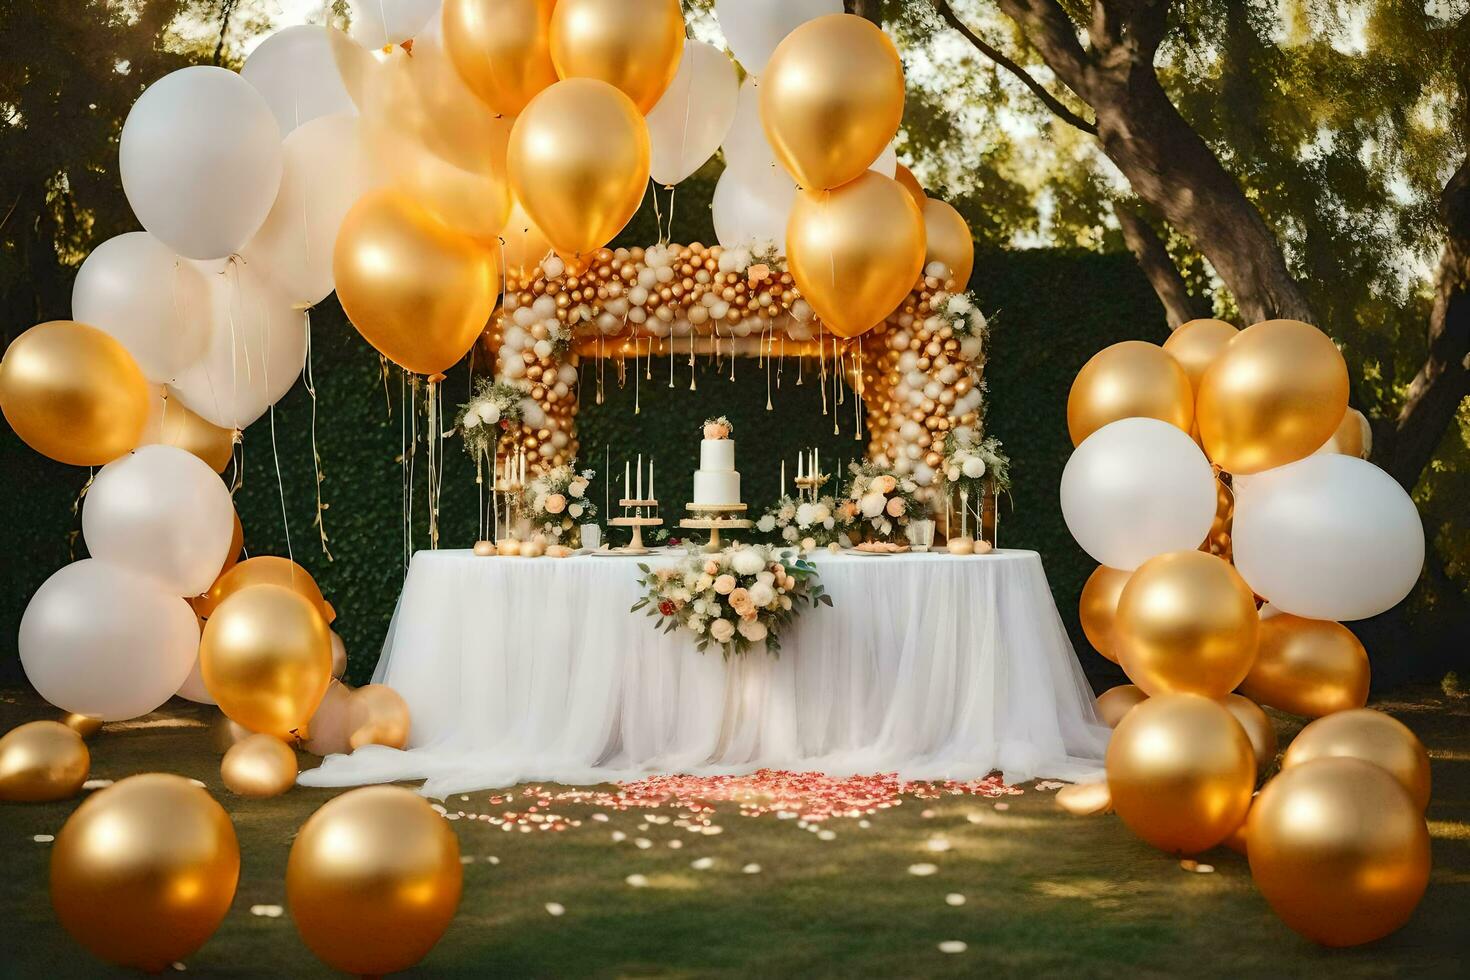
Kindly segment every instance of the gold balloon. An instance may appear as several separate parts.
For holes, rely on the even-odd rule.
[[[25,331],[11,343],[0,363],[0,410],[18,436],[37,452],[63,463],[81,466],[102,466],[138,446],[148,415],[150,389],[134,359],[116,339],[99,329],[71,321],[59,320],[42,323]]]
[[[579,78],[556,83],[539,94],[517,119],[509,139],[508,166],[512,190],[534,223],[558,250],[576,255],[588,253],[606,244],[625,226],[640,206],[649,177],[650,145],[647,126],[633,102],[617,88],[596,79]]]
[[[355,750],[365,745],[381,745],[397,749],[405,748],[410,728],[410,715],[408,707],[400,695],[388,685],[370,684],[352,692],[348,706],[347,728],[350,747]]]
[[[1246,855],[1248,851],[1248,838],[1249,812],[1246,817],[1220,844],[1231,849],[1242,855]],[[1251,800],[1253,809],[1255,796]]]
[[[1371,447],[1371,428],[1365,416],[1356,409],[1349,407],[1333,435],[1319,451],[1367,458]]]
[[[558,80],[550,55],[550,24],[555,0],[445,0],[442,23],[445,45],[460,75],[477,96],[498,113],[512,117],[518,115],[535,95]]]
[[[227,716],[253,731],[286,740],[301,736],[325,693],[331,678],[331,647],[328,628],[315,607],[298,593],[277,585],[255,585],[230,595],[210,616],[200,643],[200,665],[205,686]]]
[[[512,206],[500,237],[503,258],[507,275],[534,278],[540,263],[553,252],[551,243],[530,218],[519,201],[512,198]]]
[[[1389,935],[1407,922],[1426,890],[1430,871],[1430,839],[1420,808],[1393,776],[1379,766],[1354,758],[1321,758],[1284,770],[1266,785],[1252,807],[1247,830],[1250,868],[1256,885],[1276,913],[1292,929],[1319,944],[1336,947],[1358,945]]]
[[[974,267],[974,243],[971,231],[967,223],[957,210],[947,203],[936,198],[925,198],[921,204],[926,240],[926,263],[941,262],[950,270],[950,278],[956,291],[966,290]]]
[[[1061,788],[1056,795],[1056,801],[1059,807],[1072,815],[1081,816],[1089,816],[1111,812],[1113,808],[1111,793],[1105,779],[1093,782],[1073,784]]]
[[[254,585],[266,584],[282,586],[300,594],[314,606],[328,624],[335,620],[335,614],[312,576],[298,564],[288,559],[276,556],[258,556],[236,564],[226,562],[228,566],[208,592],[193,605],[197,613],[207,619],[224,600],[237,592]],[[239,554],[232,541],[232,554]]]
[[[1379,711],[1363,708],[1338,712],[1311,722],[1293,740],[1283,757],[1283,770],[1321,758],[1344,757],[1361,759],[1382,767],[1399,781],[1421,812],[1425,810],[1430,799],[1431,777],[1429,757],[1423,744],[1406,725]]]
[[[81,735],[67,725],[53,721],[35,721],[17,726],[0,738],[0,800],[11,802],[46,802],[67,799],[80,791],[90,769],[90,755]]]
[[[921,215],[911,196],[895,181],[870,171],[836,190],[798,193],[789,219],[787,231],[788,267],[799,290],[830,332],[843,339],[856,338],[884,320],[900,305],[917,283],[924,266],[924,233]]]
[[[655,106],[677,72],[682,55],[685,37],[685,26],[679,0],[557,0],[550,24],[550,56],[561,79],[592,78],[611,84],[632,99],[640,114],[645,114]]]
[[[787,35],[774,52],[760,78],[760,112],[765,133],[776,156],[804,190],[835,189],[861,176],[895,137],[902,119],[905,89],[903,66],[893,42],[881,29],[861,17],[848,14],[829,14],[806,22]]]
[[[1232,559],[1233,549],[1232,532],[1233,534],[1234,496],[1232,488],[1226,486],[1222,478],[1217,477],[1215,485],[1217,493],[1217,507],[1216,514],[1205,540],[1200,549],[1229,561]]]
[[[1366,650],[1349,629],[1335,622],[1306,619],[1282,613],[1261,620],[1257,658],[1240,687],[1240,693],[1261,704],[1294,714],[1313,718],[1365,706],[1371,673]]]
[[[348,214],[336,238],[333,267],[338,296],[351,322],[376,349],[408,371],[429,375],[447,370],[467,352],[483,330],[494,308],[500,285],[499,264],[495,246],[488,247],[445,225],[399,191],[384,188],[363,196]]]
[[[1125,684],[1113,687],[1097,696],[1096,705],[1099,716],[1109,727],[1115,728],[1132,708],[1146,700],[1149,696],[1134,684]]]
[[[272,735],[254,734],[232,745],[226,753],[221,764],[221,778],[226,787],[237,795],[254,798],[268,798],[281,795],[294,786],[298,772],[296,755],[292,748]]]
[[[898,164],[895,173],[895,180],[908,191],[922,211],[928,198],[921,184],[909,168],[902,164]],[[971,241],[972,254],[973,256],[973,241]],[[966,226],[967,238],[968,236],[968,226]]]
[[[1248,737],[1232,715],[1217,702],[1194,694],[1167,694],[1146,700],[1128,713],[1115,729],[1105,758],[1108,783],[1116,811],[1133,832],[1154,846],[1175,853],[1197,853],[1221,843],[1246,817],[1256,776],[1255,760]]]
[[[1070,390],[1067,406],[1068,430],[1074,446],[1080,445],[1093,432],[1112,422],[1131,417],[1149,417],[1169,423],[1188,433],[1194,421],[1193,393],[1188,376],[1178,362],[1159,346],[1141,341],[1125,341],[1107,347],[1092,357],[1079,372]]]
[[[291,848],[286,875],[286,891],[291,914],[306,945],[327,965],[350,974],[375,976],[406,969],[421,960],[439,940],[456,913],[463,885],[458,838],[425,799],[401,787],[377,786],[353,790],[327,802],[302,825]]]
[[[1132,681],[1152,697],[1169,692],[1189,692],[1220,700],[1245,679],[1255,657],[1260,624],[1251,590],[1230,564],[1204,552],[1190,551],[1158,555],[1136,569],[1119,598],[1113,634],[1118,661]]]
[[[1347,409],[1348,375],[1344,359],[1330,338],[1313,326],[1294,320],[1269,320],[1246,328],[1226,345],[1201,379],[1197,402],[1200,432],[1205,450],[1213,462],[1233,474],[1252,474],[1312,455],[1332,436]]]
[[[227,556],[216,579],[232,570],[239,563],[239,559],[244,547],[243,526],[238,515],[238,510],[232,514],[233,522],[232,535]]]
[[[89,739],[101,730],[103,723],[102,719],[75,713],[69,713],[61,719],[61,723],[74,731],[84,739]]]
[[[1184,369],[1196,394],[1205,372],[1225,347],[1240,332],[1232,324],[1216,319],[1195,319],[1184,323],[1175,329],[1162,346]]]
[[[126,778],[86,798],[65,823],[53,844],[50,868],[51,899],[59,921],[78,942],[100,958],[118,965],[157,973],[196,952],[216,930],[230,908],[239,878],[240,854],[235,831],[225,810],[203,789],[181,776],[153,773]]]
[[[349,753],[352,749],[350,738],[352,731],[349,720],[350,696],[354,690],[335,678],[329,686],[308,726],[309,735],[303,746],[307,752],[320,756]]]
[[[392,185],[449,228],[473,239],[485,247],[494,247],[510,213],[511,198],[505,164],[511,120],[495,117],[484,124],[485,130],[498,133],[494,165],[482,171],[464,169],[442,158],[412,139],[405,139],[395,130],[380,130],[373,133],[371,143],[377,163],[391,178]]]
[[[1274,761],[1277,753],[1278,739],[1274,725],[1269,717],[1257,704],[1240,695],[1228,694],[1221,702],[1240,724],[1248,737],[1255,757],[1257,774],[1263,774]]]
[[[142,444],[165,444],[188,451],[202,460],[218,473],[223,473],[232,459],[236,436],[235,430],[214,425],[196,414],[176,398],[169,396],[166,389],[156,389],[150,397],[150,411],[141,440]]]
[[[1079,604],[1079,614],[1082,627],[1089,642],[1105,658],[1116,663],[1117,657],[1112,648],[1112,633],[1118,600],[1132,573],[1100,565],[1089,577],[1082,591]]]

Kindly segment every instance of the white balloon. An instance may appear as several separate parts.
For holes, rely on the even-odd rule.
[[[299,25],[286,28],[266,38],[248,57],[240,72],[241,76],[261,93],[274,114],[283,137],[313,119],[336,113],[355,113],[356,109],[341,79],[331,47],[327,28],[314,25]]]
[[[721,145],[725,157],[727,172],[733,170],[742,175],[751,176],[760,174],[772,168],[781,168],[768,141],[761,121],[759,80],[753,76],[747,76],[739,90],[735,115]]]
[[[207,285],[196,267],[146,232],[130,232],[111,239],[96,247],[82,264],[74,282],[72,298],[72,319],[89,324],[111,334],[128,349],[149,381],[166,384],[203,352],[209,336],[209,302]]]
[[[254,421],[291,388],[304,367],[307,320],[254,266],[241,261],[229,261],[213,268],[202,266],[211,290],[212,311],[209,343],[203,355],[184,370],[171,387],[188,408],[216,425],[242,429]]]
[[[805,22],[827,14],[842,13],[845,7],[840,0],[715,0],[716,16],[731,50],[747,72],[753,74],[762,72],[776,48],[791,31]]]
[[[145,229],[182,256],[197,259],[223,258],[238,250],[262,224],[276,196],[282,170],[281,133],[270,108],[259,92],[234,72],[212,66],[193,66],[170,73],[149,87],[132,107],[122,130],[119,147],[120,175],[127,199]]]
[[[717,239],[725,248],[774,246],[778,254],[786,254],[786,227],[798,191],[785,169],[774,167],[750,177],[727,168],[716,185],[712,200],[712,216]]]
[[[262,266],[283,294],[295,305],[306,307],[317,304],[334,290],[333,253],[337,233],[348,211],[372,185],[372,167],[361,138],[359,122],[355,115],[337,114],[316,118],[292,132],[284,142],[285,166],[276,203],[259,231],[241,253],[247,262]]]
[[[193,596],[207,591],[225,561],[233,531],[234,510],[228,488],[208,465],[188,451],[171,446],[158,444],[142,447],[102,467],[87,494],[82,511],[82,530],[90,555],[154,579],[162,589],[174,595]]]
[[[690,40],[685,43],[678,71],[665,93],[646,116],[651,144],[651,175],[659,184],[674,185],[686,179],[708,160],[721,145],[735,117],[740,87],[735,66],[723,52],[704,42]]]
[[[1061,506],[1065,522],[1078,544],[1102,565],[1130,571],[1157,554],[1198,548],[1208,535],[1216,512],[1215,478],[1209,462],[1192,438],[1174,426],[1149,418],[1126,418],[1100,428],[1077,447],[1065,466],[1060,489]]]
[[[1253,475],[1244,487],[1237,487],[1232,537],[1235,565],[1250,586],[1281,611],[1312,619],[1347,621],[1369,618],[1393,607],[1412,591],[1422,568],[1426,541],[1421,518],[1410,496],[1386,472],[1364,460],[1338,454],[1322,454]]]
[[[196,658],[199,636],[197,618],[185,600],[162,590],[155,581],[99,559],[83,559],[55,572],[31,598],[20,623],[18,642],[20,658],[28,679],[42,697],[62,710],[113,721],[133,718],[158,708],[183,685]]]
[[[177,696],[189,701],[202,704],[213,705],[218,703],[209,692],[202,679],[202,674],[199,660],[197,654],[193,666],[188,676],[177,692]]]
[[[399,44],[416,36],[440,8],[442,0],[350,0],[351,16],[350,35],[363,46],[372,49]]]

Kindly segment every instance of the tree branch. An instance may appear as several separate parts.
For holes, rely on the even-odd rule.
[[[1120,224],[1125,242],[1146,276],[1165,309],[1167,321],[1171,330],[1202,315],[1199,302],[1189,292],[1182,276],[1168,253],[1166,246],[1140,208],[1123,201],[1113,201],[1113,210]]]
[[[844,8],[847,13],[853,14],[864,18],[878,26],[882,27],[882,0],[844,0]]]
[[[215,66],[221,65],[227,34],[234,11],[239,0],[224,0],[222,7],[220,27],[212,61]]]
[[[1002,11],[1020,26],[1060,81],[1096,111],[1097,104],[1091,93],[1090,77],[1093,61],[1078,39],[1076,27],[1063,9],[1053,0],[998,0]]]
[[[987,58],[1013,75],[1037,96],[1058,118],[1082,132],[1095,135],[1097,131],[1095,124],[1083,118],[1071,110],[1032,76],[1020,65],[972,31],[955,13],[947,0],[932,0],[933,7],[941,18]]]

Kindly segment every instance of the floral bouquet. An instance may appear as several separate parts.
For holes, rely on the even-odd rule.
[[[585,496],[595,474],[593,470],[576,471],[574,459],[571,463],[553,468],[531,482],[526,491],[532,524],[549,538],[561,543],[571,542],[578,534],[578,525],[588,522],[597,515],[597,507]]]
[[[833,605],[818,579],[814,565],[765,545],[733,546],[713,555],[690,555],[678,564],[654,569],[640,563],[645,594],[631,610],[647,609],[647,615],[656,617],[666,633],[682,628],[692,634],[701,653],[714,643],[725,656],[744,655],[761,642],[772,655],[780,654],[779,634],[805,606]]]
[[[1003,451],[1001,442],[993,436],[980,439],[973,429],[961,426],[951,431],[945,439],[941,472],[947,484],[968,497],[981,498],[984,494],[986,477],[993,481],[997,491],[1008,491],[1011,484],[1009,471],[1010,459]]]
[[[836,542],[841,533],[838,523],[838,508],[834,497],[825,496],[814,502],[797,500],[789,496],[784,496],[755,523],[760,533],[769,534],[779,530],[782,541],[809,550]]]
[[[528,396],[513,384],[481,377],[476,383],[474,398],[462,405],[456,419],[456,425],[462,436],[466,451],[477,460],[486,457],[494,458],[499,441],[503,434],[521,423],[523,416],[523,400]]]
[[[733,425],[726,416],[721,416],[716,418],[708,419],[702,424],[702,434],[705,439],[716,440],[730,438],[733,432]]]
[[[854,537],[869,530],[880,539],[890,540],[900,536],[910,520],[924,517],[923,507],[918,498],[918,486],[913,480],[899,474],[892,469],[867,462],[849,464],[852,479],[839,510],[839,517],[852,528]]]

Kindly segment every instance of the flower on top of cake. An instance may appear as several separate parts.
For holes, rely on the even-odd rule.
[[[702,427],[704,439],[714,440],[729,439],[733,431],[733,425],[724,415],[716,418],[706,420]]]

